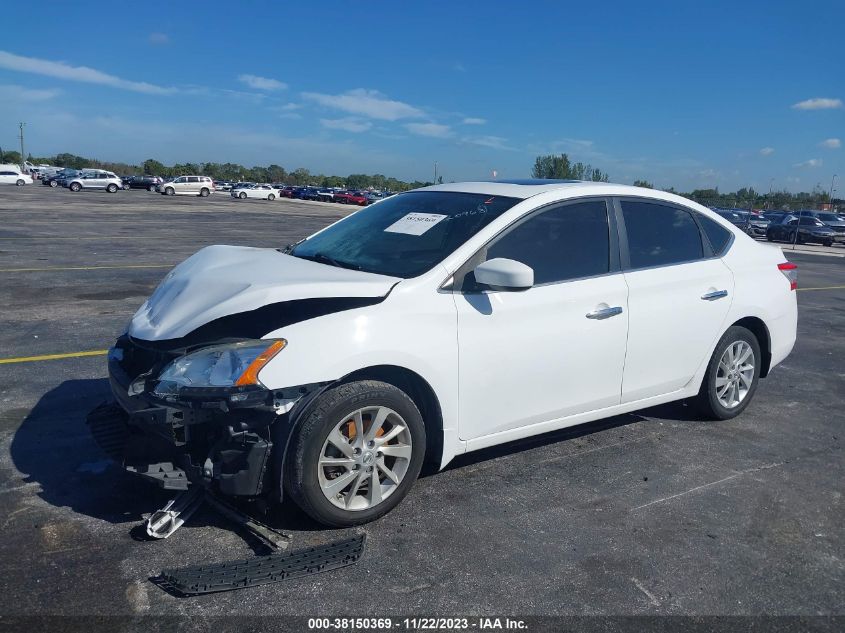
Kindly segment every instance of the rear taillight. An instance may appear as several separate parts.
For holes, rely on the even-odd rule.
[[[790,290],[797,290],[797,280],[798,278],[797,265],[791,262],[786,262],[778,264],[779,271],[786,277],[790,284]]]

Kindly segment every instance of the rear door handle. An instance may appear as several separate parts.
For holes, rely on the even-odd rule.
[[[701,300],[712,301],[717,300],[724,297],[728,296],[727,290],[718,290],[720,291],[715,291],[707,293],[701,296]]]
[[[623,311],[622,307],[610,307],[602,309],[595,310],[591,312],[586,314],[586,318],[591,319],[602,320],[621,314]]]

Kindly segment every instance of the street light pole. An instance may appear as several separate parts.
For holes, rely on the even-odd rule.
[[[24,141],[24,132],[23,132],[25,124],[24,122],[20,122],[19,125],[20,130],[20,134],[19,139],[20,137],[21,159],[21,168],[23,169],[25,165]]]
[[[832,211],[833,208],[833,201],[834,183],[838,175],[834,174],[832,178],[831,183],[829,195],[829,204]]]

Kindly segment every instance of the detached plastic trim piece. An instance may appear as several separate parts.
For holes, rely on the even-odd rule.
[[[357,563],[363,553],[366,539],[365,533],[356,536],[324,545],[249,559],[202,565],[162,571],[160,575],[150,580],[172,595],[183,597],[233,590],[273,583],[340,568]]]

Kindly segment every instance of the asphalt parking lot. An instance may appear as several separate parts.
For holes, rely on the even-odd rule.
[[[842,615],[845,611],[845,460],[845,258],[796,253],[789,256],[800,266],[799,339],[793,354],[762,383],[753,403],[740,418],[723,423],[700,422],[681,404],[665,406],[463,456],[443,472],[423,477],[396,511],[363,529],[369,538],[366,554],[358,565],[304,579],[228,593],[178,600],[149,582],[161,569],[252,556],[251,544],[214,513],[202,509],[169,541],[151,542],[135,538],[142,514],[164,506],[169,494],[132,478],[107,461],[88,434],[84,414],[109,396],[103,354],[0,364],[0,522],[4,544],[0,562],[2,615],[158,614],[437,615],[472,614]],[[350,211],[338,205],[287,201],[235,201],[225,194],[207,198],[168,198],[142,191],[78,194],[36,186],[0,189],[0,359],[105,350],[168,269],[203,246],[214,243],[282,247]],[[324,530],[287,506],[272,516],[277,526],[294,534],[294,547],[338,539],[347,532]]]

